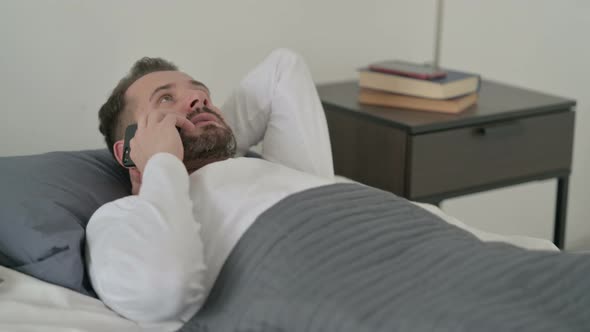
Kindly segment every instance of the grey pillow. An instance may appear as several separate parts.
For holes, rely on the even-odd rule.
[[[48,282],[66,287],[85,294],[94,296],[84,265],[84,237],[86,224],[94,211],[104,203],[129,195],[131,188],[127,171],[119,166],[107,149],[70,152],[54,152],[36,155],[12,157],[0,157],[0,264]]]

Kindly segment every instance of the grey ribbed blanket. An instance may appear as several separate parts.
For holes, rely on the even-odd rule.
[[[309,190],[290,196],[263,213],[241,239],[227,261],[204,307],[180,331],[190,331],[414,331],[590,331],[590,255],[529,251],[498,243],[483,243],[473,236],[399,197],[376,189],[355,184],[338,184]]]

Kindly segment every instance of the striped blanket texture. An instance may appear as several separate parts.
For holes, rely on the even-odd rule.
[[[380,190],[356,184],[336,184],[312,189],[289,196],[262,214],[234,248],[204,306],[180,331],[352,331],[356,332],[369,331],[590,331],[590,255],[525,250],[507,244],[482,242],[469,233],[446,222],[402,198]]]

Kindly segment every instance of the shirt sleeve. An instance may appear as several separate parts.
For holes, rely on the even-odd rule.
[[[254,145],[262,142],[262,155],[263,159],[307,173],[326,178],[333,179],[334,173],[329,133],[325,114],[313,80],[307,65],[302,57],[288,49],[276,49],[246,75],[221,108],[225,118],[234,132],[237,143],[237,155],[242,156]]]
[[[151,158],[146,166],[139,195],[127,197],[105,204],[94,213],[87,227],[87,261],[91,282],[100,299],[113,310],[126,318],[142,323],[148,323],[187,320],[199,310],[205,299],[207,291],[203,286],[206,269],[200,232],[200,224],[193,216],[193,203],[189,195],[189,176],[182,162],[169,153],[158,153]]]

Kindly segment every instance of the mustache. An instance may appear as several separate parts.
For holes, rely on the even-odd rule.
[[[194,117],[202,113],[207,113],[212,115],[216,117],[221,123],[225,124],[225,122],[221,117],[221,116],[209,108],[205,106],[201,107],[203,108],[198,108],[191,112],[187,115],[187,118],[189,121]]]

